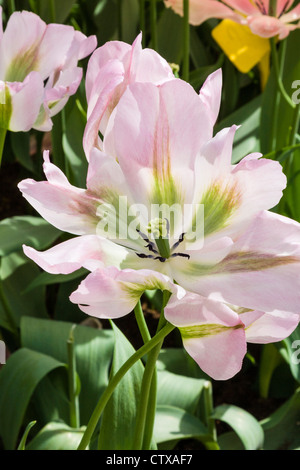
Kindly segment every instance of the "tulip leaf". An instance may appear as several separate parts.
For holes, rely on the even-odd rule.
[[[263,450],[295,450],[300,448],[300,435],[299,431],[300,411],[300,388],[298,388],[289,400],[288,400],[282,405],[269,417],[265,419],[260,423],[264,431],[265,439]]]
[[[255,417],[245,410],[234,405],[221,405],[216,407],[212,415],[212,419],[220,420],[229,425],[235,432],[243,444],[245,450],[257,450],[262,449],[264,440],[264,433],[260,424]],[[220,439],[218,441],[222,449],[225,450],[226,443]]]
[[[206,381],[203,379],[198,379],[176,374],[166,371],[158,371],[157,390],[157,403],[160,405],[171,405],[183,409],[192,414],[196,411],[200,398],[203,387]]]
[[[50,422],[33,438],[31,442],[27,445],[26,450],[39,450],[37,451],[46,450],[76,450],[82,438],[85,429],[84,427],[77,429],[70,427],[64,423]]]
[[[205,425],[196,417],[182,409],[174,406],[166,405],[158,405],[156,411],[154,434],[154,438],[161,449],[164,449],[164,444],[170,441],[177,441],[183,439],[189,439],[191,438],[200,440],[202,442],[207,442],[211,440],[211,438]]]
[[[261,97],[258,96],[235,111],[217,124],[215,128],[215,133],[226,127],[229,127],[233,125],[241,126],[237,131],[235,136],[232,157],[232,164],[236,163],[248,154],[254,152],[260,151],[259,142],[259,133],[261,110]]]
[[[2,258],[1,263],[0,275],[1,283],[0,320],[0,326],[10,331],[16,331],[19,325],[21,317],[27,315],[27,316],[47,318],[48,316],[45,300],[45,289],[41,288],[35,288],[29,293],[24,292],[28,284],[39,274],[39,270],[37,266],[26,258],[23,253],[16,252]]]
[[[105,409],[102,418],[99,439],[99,448],[102,450],[131,450],[134,435],[137,409],[137,404],[139,400],[141,382],[143,377],[144,367],[141,361],[138,361],[126,374],[116,388]],[[115,335],[115,347],[111,372],[111,377],[115,374],[125,362],[135,351],[131,344],[115,324],[112,323],[113,330]]]
[[[10,356],[5,366],[1,369],[0,378],[0,433],[6,450],[15,450],[18,437],[23,421],[28,404],[33,393],[39,382],[48,374],[55,369],[60,367],[64,367],[64,364],[49,356],[25,348],[21,348]]]
[[[44,249],[47,247],[59,237],[61,232],[46,221],[40,217],[28,216],[14,216],[16,217],[6,218],[0,222],[0,256],[5,256],[13,252],[21,249],[23,244],[28,245],[38,250]]]
[[[278,347],[279,351],[290,367],[291,372],[295,380],[300,383],[300,366],[299,368],[300,362],[300,323],[297,328],[293,331],[291,335],[280,343],[276,343],[276,347]]]
[[[108,373],[112,357],[114,342],[114,337],[111,330],[101,330],[84,326],[77,325],[74,331],[74,343],[76,358],[76,365],[77,371],[81,384],[81,389],[79,398],[80,416],[80,423],[83,425],[87,423],[98,401],[99,397],[108,383]],[[67,350],[67,342],[72,325],[72,323],[60,321],[35,319],[24,317],[21,322],[21,345],[48,355],[64,363],[68,363]]]

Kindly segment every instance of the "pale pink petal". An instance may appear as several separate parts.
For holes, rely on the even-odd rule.
[[[241,320],[245,323],[246,329],[246,338],[248,343],[259,343],[261,344],[277,342],[287,338],[295,329],[299,323],[300,319],[299,314],[280,311],[275,310],[275,311],[262,314],[259,318],[253,318],[253,313],[251,312],[244,313],[240,315]]]
[[[91,54],[97,46],[97,40],[96,36],[92,35],[93,36],[86,37],[82,32],[75,30],[73,40],[67,53],[63,66],[63,68],[73,68],[77,66],[77,62]]]
[[[211,119],[211,125],[214,126],[217,120],[220,109],[222,92],[222,69],[218,69],[218,70],[209,75],[209,76],[204,83],[201,89],[199,94],[201,102],[208,108]]]
[[[212,138],[212,128],[209,108],[199,105],[199,97],[192,87],[184,81],[174,79],[165,83],[158,87],[152,84],[138,83],[129,86],[123,95],[109,122],[104,139],[104,151],[117,159],[120,164],[128,182],[132,187],[138,201],[145,202],[141,197],[147,190],[149,199],[155,200],[155,185],[158,179],[158,186],[162,188],[170,184],[170,178],[174,179],[174,185],[178,191],[178,197],[175,202],[181,200],[189,201],[193,188],[193,167],[195,159],[201,147],[207,139]],[[185,170],[185,178],[181,177]],[[151,195],[151,185],[153,194]]]
[[[208,19],[213,18],[233,18],[237,17],[232,10],[225,5],[216,0],[190,0],[190,15],[189,13],[190,24],[195,25],[199,25]],[[183,0],[164,0],[166,7],[171,7],[174,11],[182,16],[183,14]]]
[[[0,42],[1,42],[3,34],[3,21],[2,16],[3,10],[1,5],[0,7]]]
[[[1,41],[0,50],[0,76],[5,78],[8,81],[23,81],[30,71],[37,70],[36,65],[36,52],[45,33],[47,27],[44,21],[41,20],[38,15],[27,11],[15,12],[10,16],[4,33]]]
[[[15,132],[24,131],[29,131],[33,126],[36,120],[43,102],[43,82],[40,76],[37,72],[31,72],[25,79],[23,83],[5,83],[9,91],[11,104],[12,113],[7,124],[8,129]]]
[[[127,63],[127,78],[128,84],[136,82],[150,82],[159,85],[166,81],[174,79],[174,75],[170,66],[167,61],[154,50],[147,48],[142,50],[142,33],[140,33],[133,43],[129,63]]]
[[[241,369],[244,357],[247,351],[244,329],[240,328],[237,329],[231,328],[217,335],[213,335],[200,338],[183,339],[183,346],[189,354],[197,363],[202,370],[211,377],[216,380],[228,380],[238,373]]]
[[[167,320],[171,323],[179,327],[182,337],[184,347],[191,356],[198,364],[203,371],[216,380],[227,380],[237,373],[241,368],[243,359],[246,352],[246,344],[244,328],[238,314],[226,305],[206,299],[198,295],[188,293],[181,300],[177,300],[172,297],[164,312]]]
[[[248,17],[247,22],[252,32],[255,34],[265,38],[270,38],[279,35],[282,37],[287,35],[286,31],[288,31],[286,27],[282,21],[274,17],[263,15],[258,17]]]
[[[121,86],[124,78],[124,69],[122,63],[117,61],[109,61],[104,67],[101,73],[97,79],[96,87],[90,97],[88,112],[88,118],[84,133],[83,144],[86,156],[88,160],[93,147],[102,147],[102,143],[99,136],[99,130],[102,129],[101,124],[105,127],[107,122],[107,116],[110,116],[112,109],[108,107],[112,104],[113,96],[116,96],[116,89]],[[106,114],[105,124],[103,123],[103,119]]]
[[[224,0],[224,4],[225,3],[232,8],[247,15],[251,15],[259,12],[259,10],[257,4],[255,6],[255,2],[252,2],[252,0]]]
[[[111,267],[103,270],[97,270],[93,272],[82,282],[77,290],[71,294],[70,298],[71,302],[78,304],[81,310],[90,315],[100,318],[119,318],[129,313],[133,310],[144,291],[156,289],[167,290],[179,297],[184,295],[184,290],[173,284],[169,278],[157,272],[146,270],[139,270],[135,271],[130,269],[120,270]]]
[[[96,49],[89,60],[86,75],[86,93],[88,104],[90,101],[92,90],[98,78],[100,70],[102,74],[103,67],[111,60],[116,60],[122,63],[123,60],[126,54],[130,53],[131,46],[121,41],[110,41],[102,46]],[[122,68],[124,71],[124,66]]]
[[[96,211],[100,201],[95,201],[93,197],[89,196],[84,189],[77,188],[71,185],[63,173],[54,165],[49,162],[48,153],[44,154],[45,161],[44,166],[44,170],[49,181],[37,182],[31,179],[26,179],[19,183],[18,187],[27,201],[50,223],[61,230],[71,233],[79,235],[90,233],[95,233],[97,222]]]
[[[73,27],[67,25],[53,24],[49,24],[46,29],[45,33],[40,44],[39,45],[37,53],[35,69],[39,71],[45,80],[50,75],[53,70],[58,69],[65,63],[66,57],[71,46],[75,32]]]
[[[58,77],[52,87],[50,89],[51,77],[49,79],[45,88],[45,94],[44,103],[47,108],[51,117],[55,115],[63,109],[68,100],[70,96],[74,95],[78,89],[81,81],[83,72],[81,68],[77,67],[73,67],[75,68],[63,69],[60,73],[59,71]]]
[[[87,269],[92,270],[103,266],[103,258],[100,240],[96,235],[84,235],[86,236],[76,237],[61,243],[43,252],[40,252],[28,246],[23,246],[24,253],[45,271],[54,274],[69,274],[83,267]]]

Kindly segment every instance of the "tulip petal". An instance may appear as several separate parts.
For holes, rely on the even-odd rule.
[[[19,183],[18,187],[27,201],[50,223],[59,229],[71,233],[79,235],[90,233],[95,233],[96,226],[99,220],[96,215],[97,209],[99,202],[87,194],[85,190],[72,186],[68,181],[64,174],[54,165],[50,163],[48,153],[44,152],[45,161],[44,166],[44,170],[48,180],[47,182],[37,182],[31,179],[26,179]]]
[[[245,323],[246,329],[246,338],[248,343],[258,343],[263,344],[277,342],[287,338],[295,329],[299,323],[300,319],[299,315],[287,312],[278,311],[264,313],[258,317],[260,318],[255,318],[255,312],[247,312],[240,315],[241,320]]]
[[[232,10],[225,5],[216,0],[190,0],[190,7],[189,18],[190,24],[195,25],[199,25],[208,19],[213,18],[221,18],[234,17],[236,16]],[[164,0],[166,7],[170,7],[177,13],[183,16],[183,0]]]
[[[2,82],[2,86],[0,110],[0,117],[1,127],[8,129],[15,132],[24,131],[29,131],[32,127],[39,113],[43,99],[43,82],[40,76],[37,72],[31,72],[26,78],[23,83],[16,82],[12,83]],[[5,93],[4,100],[3,99],[3,93]]]
[[[191,356],[198,364],[203,371],[216,380],[227,380],[237,373],[241,369],[243,358],[246,352],[246,343],[243,325],[238,315],[230,308],[223,304],[206,299],[198,295],[189,293],[180,300],[177,300],[172,297],[169,303],[165,308],[165,316],[168,321],[178,327],[181,333],[184,347]]]
[[[156,272],[148,270],[141,270],[135,271],[130,269],[126,269],[121,271],[113,267],[102,270],[97,270],[88,275],[86,279],[82,281],[78,289],[70,295],[71,302],[78,304],[81,310],[90,315],[100,318],[119,318],[131,312],[134,308],[145,290],[152,290],[154,289],[167,290],[179,297],[184,296],[184,291],[179,287],[173,284],[168,277]]]

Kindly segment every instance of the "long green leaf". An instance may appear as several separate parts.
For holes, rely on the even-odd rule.
[[[207,429],[199,419],[186,411],[177,407],[166,405],[158,405],[157,407],[155,420],[154,437],[160,448],[163,448],[162,443],[166,443],[169,441],[177,441],[183,439],[187,439],[191,438],[198,439],[202,442],[209,441],[211,438],[208,433]]]
[[[58,238],[61,232],[46,221],[40,217],[28,216],[17,216],[15,217],[5,219],[0,222],[0,256],[5,256],[13,252],[21,249],[23,244],[28,245],[36,249],[41,250],[47,247]]]
[[[63,364],[52,357],[21,347],[18,351],[11,355],[6,364],[1,370],[0,377],[0,433],[6,450],[11,450],[15,449],[19,432],[21,428],[28,404],[33,393],[39,382],[48,374],[55,369],[65,366]]]
[[[300,435],[299,431],[300,411],[300,388],[298,388],[290,399],[286,402],[268,418],[262,421],[261,424],[265,434],[264,450],[292,450],[300,448]]]
[[[262,428],[258,421],[249,413],[243,409],[233,405],[221,405],[215,408],[212,418],[225,422],[233,429],[243,443],[245,450],[258,450],[263,447],[264,437],[264,433]],[[221,442],[220,440],[221,449],[223,448]]]
[[[82,436],[84,432],[84,428],[75,429],[70,427],[63,423],[51,422],[46,425],[34,438],[27,446],[26,449],[30,451],[35,450],[35,451],[48,450],[76,450],[81,440]]]
[[[76,358],[77,370],[81,383],[81,390],[79,398],[80,404],[80,418],[82,426],[87,423],[101,394],[108,383],[108,375],[113,353],[114,341],[114,337],[111,330],[101,330],[77,325],[74,331],[74,341]],[[24,317],[21,322],[21,344],[26,347],[47,354],[64,363],[67,363],[67,343],[72,323],[59,321],[35,319]]]

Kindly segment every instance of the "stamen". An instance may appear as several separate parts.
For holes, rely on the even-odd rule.
[[[172,257],[184,257],[188,259],[190,259],[190,255],[185,253],[175,253],[170,256]]]

